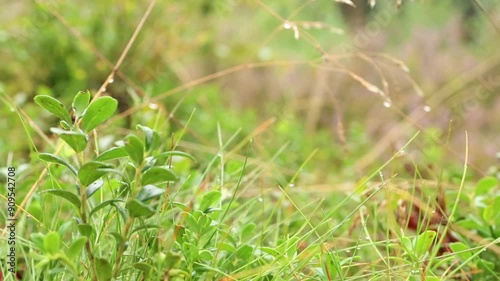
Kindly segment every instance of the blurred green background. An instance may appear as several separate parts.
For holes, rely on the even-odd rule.
[[[252,156],[264,162],[272,162],[284,177],[291,177],[310,155],[314,158],[304,169],[301,180],[309,184],[353,180],[366,174],[391,157],[419,129],[423,133],[390,169],[412,176],[412,164],[429,173],[428,178],[436,178],[442,167],[450,177],[460,176],[465,154],[465,131],[468,131],[471,177],[497,173],[500,154],[500,51],[499,47],[500,5],[497,1],[481,1],[487,14],[471,1],[404,1],[399,9],[393,1],[377,1],[372,9],[367,1],[354,1],[356,8],[333,1],[280,1],[206,0],[201,1],[158,1],[107,92],[120,101],[120,112],[146,104],[131,115],[125,113],[111,132],[123,135],[157,111],[156,96],[167,122],[165,134],[178,133],[193,115],[181,143],[182,148],[201,157],[216,152],[221,138],[226,141],[237,132],[235,144],[249,136],[253,137]],[[17,2],[2,0],[0,35],[0,90],[3,94],[0,151],[2,166],[27,164],[34,149],[47,150],[47,144],[33,128],[38,127],[50,137],[49,128],[57,122],[33,103],[35,94],[49,94],[69,105],[77,91],[89,90],[94,94],[106,79],[126,45],[150,2],[144,1],[113,0],[90,2],[61,0]],[[12,104],[27,114],[23,117],[24,127]],[[178,87],[183,87],[173,94],[163,94]],[[383,106],[390,96],[391,107]]]

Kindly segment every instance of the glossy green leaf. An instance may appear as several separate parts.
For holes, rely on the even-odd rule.
[[[50,96],[44,95],[39,95],[34,98],[35,102],[39,105],[59,118],[69,124],[72,124],[71,116],[62,103],[61,103],[56,99]]]
[[[88,186],[95,181],[107,173],[112,166],[108,164],[102,162],[90,161],[83,165],[80,169],[78,173],[78,177],[80,181],[80,183],[86,186]]]
[[[86,192],[87,198],[89,198],[104,185],[104,181],[100,179],[95,181],[94,182],[87,186]]]
[[[146,126],[141,125],[137,125],[137,128],[141,129],[143,131],[145,139],[145,147],[147,151],[151,151],[156,149],[160,146],[161,142],[159,134],[150,128]]]
[[[133,199],[126,204],[126,208],[128,211],[130,216],[133,217],[148,217],[154,214],[154,210],[150,206],[145,204],[142,202],[135,199]]]
[[[168,151],[160,153],[154,157],[159,160],[160,159],[168,157],[172,157],[174,156],[186,158],[193,160],[195,163],[196,161],[196,159],[191,155],[185,152],[179,151]]]
[[[58,128],[51,128],[50,131],[58,135],[62,139],[76,152],[80,152],[82,151],[86,148],[88,140],[88,136],[86,134],[73,131],[69,131]]]
[[[78,256],[82,251],[86,242],[87,242],[87,238],[83,236],[76,238],[71,244],[67,252],[67,256],[72,260],[76,259]]]
[[[118,104],[117,100],[113,98],[108,96],[104,96],[99,98],[90,104],[87,108],[83,114],[81,123],[81,127],[83,131],[87,132],[92,130],[110,118],[115,112]]]
[[[81,235],[88,237],[89,237],[93,234],[94,230],[92,226],[88,224],[85,224],[81,223],[77,225],[77,227]]]
[[[136,198],[138,200],[143,202],[158,196],[164,193],[165,191],[165,189],[161,189],[153,185],[145,185],[140,191]]]
[[[176,175],[169,169],[165,167],[152,167],[144,172],[141,183],[144,185],[152,184],[162,182],[171,181],[175,181],[176,179]]]
[[[49,193],[49,194],[57,196],[67,200],[68,201],[72,203],[75,207],[80,208],[81,204],[79,197],[73,193],[65,190],[55,189],[51,189],[43,191],[40,193]]]
[[[213,190],[204,195],[203,199],[201,201],[199,209],[203,211],[207,210],[208,208],[212,206],[217,202],[219,201],[222,195],[222,193],[221,192],[217,190]]]
[[[38,156],[39,159],[43,161],[48,162],[59,164],[64,166],[68,168],[73,174],[77,175],[78,171],[70,164],[65,160],[59,157],[49,153],[40,153]]]
[[[108,281],[112,280],[112,267],[108,260],[106,259],[100,258],[96,258],[95,260],[95,264],[96,272],[98,272],[97,276],[99,281]]]
[[[140,165],[142,162],[144,158],[144,146],[142,142],[137,136],[133,135],[128,135],[125,141],[124,151],[125,150],[131,159],[136,165]]]
[[[421,257],[429,250],[433,243],[436,236],[436,232],[431,230],[428,230],[415,237],[414,244],[414,253],[417,257]]]
[[[90,99],[91,96],[89,91],[79,91],[74,98],[72,103],[72,107],[74,114],[75,117],[80,118],[89,105]]]
[[[125,201],[123,199],[119,199],[115,198],[116,199],[110,199],[103,202],[99,204],[91,210],[89,214],[89,218],[98,211],[103,208],[109,205],[116,206],[112,204],[114,203],[123,202]]]
[[[102,153],[93,160],[96,161],[104,161],[116,159],[128,156],[128,154],[126,150],[122,147],[114,147]]]
[[[48,253],[53,255],[57,253],[59,251],[61,243],[59,234],[56,232],[50,232],[45,235],[44,240],[44,250]]]

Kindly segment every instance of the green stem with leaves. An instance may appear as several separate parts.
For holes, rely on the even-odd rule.
[[[114,273],[113,274],[114,278],[118,278],[120,270],[122,257],[125,250],[126,243],[124,242],[128,240],[129,233],[132,226],[134,222],[134,218],[129,215],[125,223],[122,228],[122,242],[119,247],[116,258],[115,265]],[[134,182],[134,187],[133,187],[129,198],[134,198],[139,190],[141,183],[141,177],[142,165],[138,165],[140,166],[136,167]]]
[[[90,267],[92,274],[92,279],[93,281],[97,281],[98,280],[95,265],[95,259],[92,250],[90,240],[89,238],[85,244],[85,249],[87,253],[89,259]],[[87,224],[87,216],[86,201],[87,203],[86,187],[85,185],[81,185],[81,201],[80,216],[83,224]]]

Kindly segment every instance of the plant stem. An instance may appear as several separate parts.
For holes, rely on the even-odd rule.
[[[93,281],[97,281],[97,274],[94,261],[95,259],[92,253],[91,243],[89,238],[85,244],[85,249],[87,253],[89,260],[91,270],[92,274],[92,279]],[[86,209],[86,203],[87,199],[86,192],[86,186],[82,185],[81,186],[81,203],[80,216],[83,224],[87,224]]]
[[[122,231],[124,240],[121,244],[117,252],[117,258],[116,256],[114,275],[113,273],[114,278],[118,278],[119,273],[121,264],[121,260],[124,252],[126,243],[125,242],[128,236],[128,231],[129,233],[130,228],[133,224],[134,220],[132,217],[129,217],[123,227]]]
[[[134,217],[129,216],[122,229],[122,235],[123,241],[118,249],[115,264],[115,268],[113,274],[114,278],[118,278],[119,273],[121,265],[121,261],[125,247],[126,243],[125,243],[128,239],[130,229],[134,222]],[[140,183],[141,177],[142,165],[139,165],[136,169],[135,177],[134,182],[134,186],[131,191],[130,198],[135,198],[139,190]]]

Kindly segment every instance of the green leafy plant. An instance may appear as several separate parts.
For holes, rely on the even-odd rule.
[[[117,101],[113,98],[106,96],[90,101],[90,92],[80,92],[74,97],[71,113],[57,100],[49,96],[40,95],[35,97],[35,102],[59,118],[61,128],[51,128],[51,132],[59,136],[74,152],[76,157],[64,158],[51,153],[39,153],[39,159],[47,163],[62,165],[68,169],[73,178],[76,189],[70,190],[60,188],[43,190],[43,192],[63,199],[75,208],[77,227],[81,235],[70,240],[67,253],[61,253],[61,239],[57,232],[39,236],[43,243],[39,248],[49,255],[45,258],[41,258],[38,267],[44,267],[54,260],[68,266],[75,277],[79,276],[78,265],[73,263],[69,257],[75,257],[84,246],[89,262],[88,266],[92,280],[109,280],[120,277],[123,256],[128,244],[133,227],[138,220],[143,220],[153,215],[156,211],[157,204],[147,203],[165,193],[165,188],[160,188],[159,185],[177,181],[177,177],[170,165],[166,165],[168,159],[174,155],[194,159],[190,154],[177,151],[163,152],[159,150],[162,145],[159,133],[141,124],[136,127],[142,132],[143,138],[133,134],[128,135],[121,144],[96,155],[90,149],[89,139],[92,131],[111,117],[117,109]],[[98,224],[91,217],[107,206],[113,206],[118,215],[115,220],[123,220],[112,224],[119,226],[117,232],[110,232],[116,240],[116,255],[113,263],[108,259],[97,256],[94,242],[101,235]],[[100,192],[102,202],[97,204],[91,198],[104,187],[112,190]],[[114,191],[111,184],[120,182],[120,189]]]

